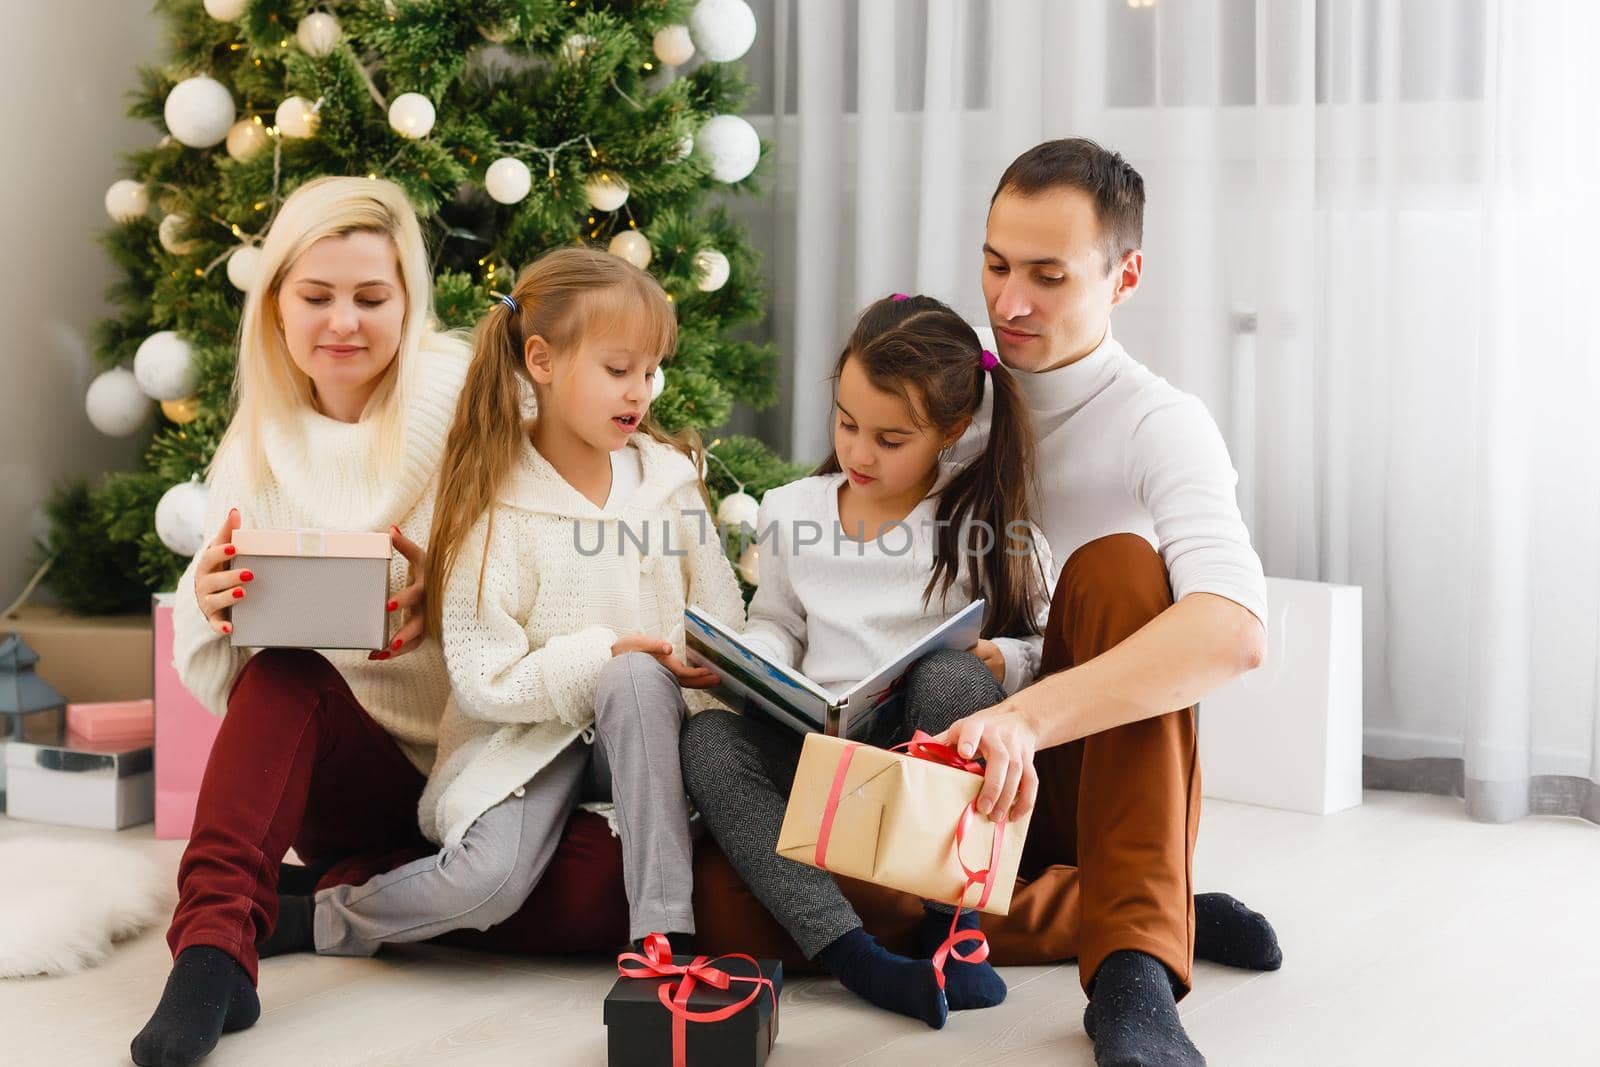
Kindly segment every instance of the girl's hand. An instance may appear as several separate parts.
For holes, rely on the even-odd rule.
[[[1006,668],[1005,660],[1002,652],[994,642],[986,639],[981,639],[969,650],[983,661],[995,678],[997,682],[1004,683]]]
[[[954,747],[965,758],[979,757],[985,761],[984,784],[976,801],[977,812],[998,821],[1019,819],[1032,810],[1037,798],[1038,780],[1034,765],[1034,756],[1037,750],[1037,733],[1030,720],[1015,704],[1013,698],[960,720],[932,740]]]
[[[404,611],[403,623],[386,649],[369,653],[369,659],[386,660],[413,651],[425,637],[426,614],[425,607],[425,589],[428,559],[425,551],[407,537],[395,526],[391,526],[389,533],[393,544],[407,560],[410,568],[410,583],[388,601],[386,608],[388,612]]]
[[[708,689],[720,683],[720,677],[710,668],[691,666],[672,654],[672,644],[664,640],[640,634],[630,634],[621,636],[612,646],[613,657],[633,652],[644,652],[657,660],[671,672],[680,687],[694,689]]]
[[[231,533],[241,527],[239,511],[234,507],[228,513],[218,533],[202,551],[197,560],[195,576],[195,594],[198,605],[215,634],[230,635],[229,610],[232,604],[245,596],[244,584],[253,580],[253,573],[247,570],[229,570],[228,563],[237,551],[231,543]]]

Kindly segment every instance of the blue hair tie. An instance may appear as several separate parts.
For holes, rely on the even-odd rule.
[[[513,314],[520,314],[520,307],[511,295],[501,295],[498,300],[509,309]]]

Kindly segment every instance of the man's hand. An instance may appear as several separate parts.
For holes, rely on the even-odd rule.
[[[984,785],[976,801],[976,811],[997,821],[1020,819],[1032,810],[1037,798],[1038,780],[1033,762],[1038,746],[1037,731],[1016,696],[961,720],[933,740],[953,746],[963,757],[984,759],[985,765]]]

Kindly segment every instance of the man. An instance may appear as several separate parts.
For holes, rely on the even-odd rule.
[[[1085,139],[1043,143],[1020,156],[1003,174],[992,199],[984,248],[983,289],[1000,359],[1016,374],[1032,409],[1039,446],[1038,517],[1059,569],[1038,683],[957,723],[940,738],[987,761],[979,811],[1021,814],[1036,806],[1023,861],[1024,876],[1055,863],[1077,866],[1080,880],[1080,978],[1091,999],[1084,1019],[1100,1064],[1203,1064],[1177,1017],[1176,1000],[1188,992],[1194,955],[1238,966],[1275,970],[1282,958],[1267,920],[1223,894],[1192,895],[1191,870],[1201,797],[1193,704],[1220,685],[1260,664],[1265,647],[1265,582],[1235,500],[1236,476],[1215,423],[1197,399],[1180,392],[1133,360],[1111,336],[1110,311],[1136,294],[1142,273],[1143,181],[1121,157]]]

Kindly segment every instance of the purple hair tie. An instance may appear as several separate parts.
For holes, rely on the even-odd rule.
[[[999,361],[995,354],[989,350],[982,350],[980,359],[983,370],[987,372],[992,370],[999,365]]]
[[[907,294],[903,293],[893,293],[890,299],[896,302],[907,300],[909,298]]]

